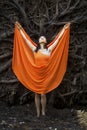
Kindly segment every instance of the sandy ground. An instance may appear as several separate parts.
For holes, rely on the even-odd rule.
[[[82,107],[78,109],[77,108],[67,109],[69,108],[61,109],[57,109],[47,105],[47,112],[46,110],[47,115],[46,116],[42,116],[38,118],[36,116],[36,111],[34,103],[30,104],[15,106],[8,107],[5,103],[0,102],[0,130],[87,130],[87,111],[86,109],[82,109]]]

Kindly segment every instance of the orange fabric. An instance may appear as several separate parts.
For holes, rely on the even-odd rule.
[[[40,94],[45,94],[51,91],[57,87],[58,87],[61,82],[66,71],[68,55],[69,38],[70,32],[70,27],[68,27],[65,31],[63,35],[59,41],[59,42],[56,46],[52,52],[50,56],[43,54],[39,51],[37,53],[33,52],[25,42],[20,33],[18,29],[15,26],[14,44],[13,55],[12,64],[12,68],[15,74],[19,80],[25,87],[34,92]],[[28,39],[30,40],[30,39],[24,30],[23,30]]]

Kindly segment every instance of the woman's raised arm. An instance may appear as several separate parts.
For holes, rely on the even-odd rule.
[[[15,24],[19,30],[23,38],[26,42],[28,46],[33,50],[31,51],[35,51],[36,50],[36,46],[33,45],[27,38],[24,33],[22,29],[22,27],[19,22],[16,22]]]
[[[58,37],[54,43],[52,45],[48,47],[48,50],[51,51],[55,48],[58,43],[58,42],[67,28],[70,26],[70,22],[66,24],[65,24]]]

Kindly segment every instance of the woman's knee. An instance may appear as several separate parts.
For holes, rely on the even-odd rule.
[[[41,98],[46,98],[46,95],[45,94],[41,94]]]
[[[39,98],[41,96],[39,94],[35,93],[35,98]]]

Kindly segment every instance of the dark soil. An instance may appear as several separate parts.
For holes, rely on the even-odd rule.
[[[47,115],[43,117],[44,116],[42,116],[38,118],[36,116],[36,111],[34,103],[30,104],[15,106],[8,106],[4,103],[0,102],[0,130],[87,130],[87,111],[83,109],[75,109],[77,108],[69,109],[68,108],[62,109],[57,109],[52,107],[47,104],[47,112],[46,110]]]

